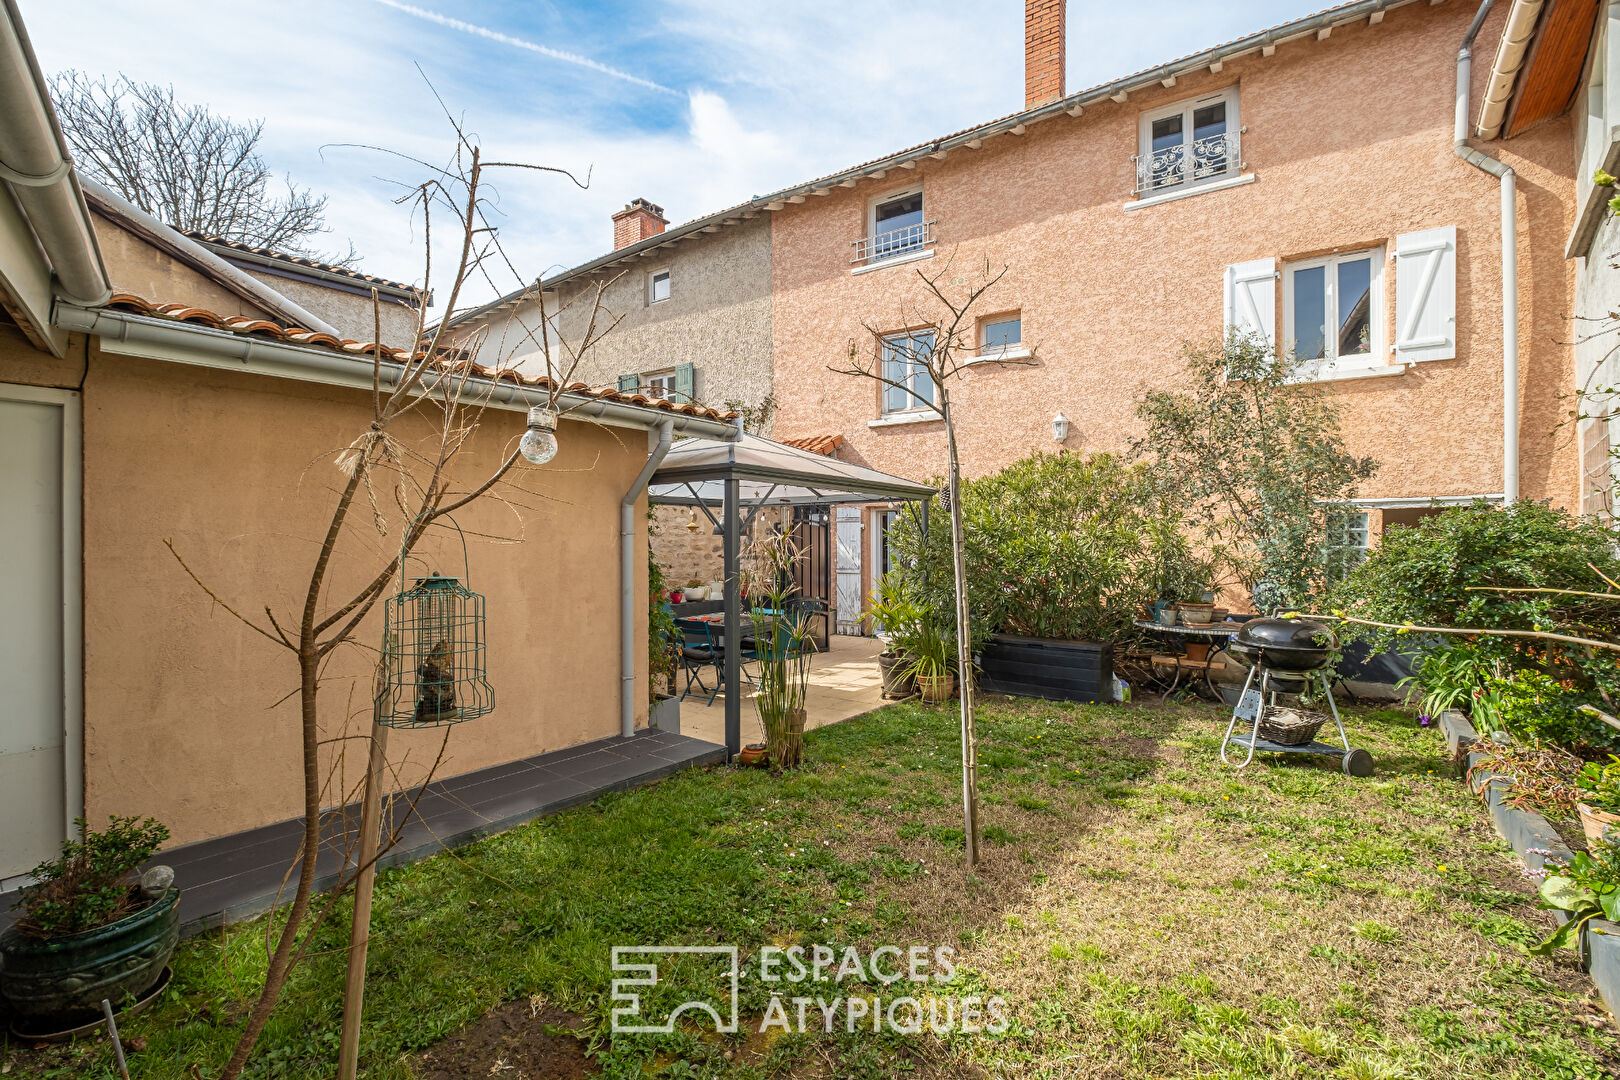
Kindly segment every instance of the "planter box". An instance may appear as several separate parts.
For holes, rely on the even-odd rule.
[[[1473,775],[1473,789],[1484,798],[1498,832],[1513,848],[1528,868],[1539,871],[1548,860],[1567,864],[1574,857],[1553,826],[1540,814],[1511,806],[1503,798],[1507,778],[1481,770]],[[1612,1015],[1620,1017],[1620,925],[1598,918],[1587,922],[1580,936],[1578,950],[1580,959],[1593,981],[1605,1006]],[[1458,743],[1469,768],[1482,756],[1467,749],[1480,738],[1461,713],[1449,712],[1441,715],[1449,743]],[[1567,921],[1567,913],[1555,910],[1554,917],[1560,923]],[[1531,853],[1532,849],[1550,851],[1550,856]]]
[[[675,734],[680,734],[681,714],[679,696],[672,696],[652,701],[649,711],[649,727]]]
[[[980,688],[985,691],[1010,695],[1085,702],[1112,702],[1113,650],[1109,644],[995,635],[985,645],[980,655]]]

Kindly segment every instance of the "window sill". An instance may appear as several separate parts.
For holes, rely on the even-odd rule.
[[[1323,370],[1302,372],[1288,381],[1292,383],[1327,382],[1403,375],[1409,366],[1406,362],[1392,364],[1366,365],[1339,367],[1330,366]]]
[[[1254,173],[1244,173],[1239,175],[1217,180],[1177,187],[1173,189],[1123,204],[1124,211],[1130,211],[1215,191],[1223,190],[1252,183],[1257,179]]]
[[[849,274],[857,275],[889,267],[922,260],[934,257],[935,251],[930,249],[899,255],[886,257],[851,269]]]
[[[1033,355],[1029,348],[1022,346],[1016,346],[1005,349],[982,354],[962,359],[963,366],[970,365],[1020,361],[1029,358]]]
[[[866,422],[869,428],[873,428],[935,422],[943,421],[943,417],[931,411],[920,411],[892,414]]]

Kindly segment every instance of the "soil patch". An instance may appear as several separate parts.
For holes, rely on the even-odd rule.
[[[583,1017],[543,1003],[518,1000],[497,1008],[419,1056],[412,1073],[419,1080],[468,1080],[495,1077],[501,1080],[573,1080],[600,1075],[600,1068],[585,1054],[584,1043],[571,1032],[588,1023]]]

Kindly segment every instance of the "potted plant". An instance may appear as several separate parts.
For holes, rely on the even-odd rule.
[[[1603,839],[1605,827],[1620,826],[1620,756],[1610,754],[1608,763],[1586,762],[1577,774],[1575,782],[1580,795],[1577,808],[1588,842],[1595,843]]]
[[[777,769],[796,767],[801,762],[810,658],[815,650],[808,611],[797,610],[793,603],[795,591],[793,568],[800,555],[789,533],[774,532],[751,545],[747,586],[758,675],[754,701],[765,734],[767,753]]]
[[[169,836],[168,829],[155,820],[111,817],[105,831],[92,831],[83,817],[75,822],[80,838],[64,842],[59,858],[41,864],[31,872],[37,883],[24,889],[16,906],[23,914],[0,938],[0,994],[17,1014],[26,1018],[64,1020],[100,1014],[100,1002],[141,996],[158,981],[179,939],[178,889],[173,886],[173,872],[166,867],[155,867],[139,878],[135,872]]]
[[[925,704],[941,704],[949,700],[955,687],[955,643],[951,635],[939,621],[925,614],[917,620],[915,629],[908,642],[907,657],[900,669],[903,676],[914,680]]]
[[[869,612],[876,626],[876,635],[884,646],[878,658],[882,682],[882,696],[887,699],[902,699],[916,692],[915,679],[908,667],[911,657],[910,644],[916,636],[923,616],[923,609],[913,596],[904,579],[898,572],[892,571],[880,578],[871,598]]]
[[[686,583],[683,592],[687,601],[700,601],[708,598],[707,589],[699,579],[692,579]]]

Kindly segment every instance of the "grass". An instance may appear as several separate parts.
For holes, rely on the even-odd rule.
[[[1521,947],[1551,927],[1476,805],[1444,766],[1441,738],[1396,710],[1351,713],[1352,738],[1378,759],[1376,775],[1357,781],[1314,759],[1259,760],[1240,774],[1219,764],[1217,711],[1208,706],[1122,707],[986,702],[980,715],[984,856],[976,874],[963,871],[955,713],[898,705],[806,736],[808,767],[786,777],[733,768],[683,774],[378,877],[362,1061],[368,1077],[405,1080],[418,1053],[502,1003],[531,997],[588,1017],[581,1035],[609,1077],[1226,1077],[1603,1077],[1620,1066],[1620,1046],[1585,999],[1594,992],[1572,958],[1530,959]],[[737,943],[745,949],[796,943],[955,947],[956,992],[1004,996],[1011,1027],[1000,1036],[816,1033],[770,1038],[608,1035],[612,945]],[[227,1054],[263,966],[263,920],[186,943],[177,954],[175,983],[156,1008],[123,1024],[124,1035],[145,1040],[134,1074],[161,1080],[215,1070]],[[289,986],[249,1074],[262,1077],[329,1076],[335,1056],[347,911],[340,911]],[[36,1052],[7,1044],[0,1057],[12,1076],[115,1076],[105,1043]],[[692,959],[651,994],[653,1010],[723,983],[713,965]],[[770,999],[757,982],[743,982],[743,1014],[759,1017]]]

